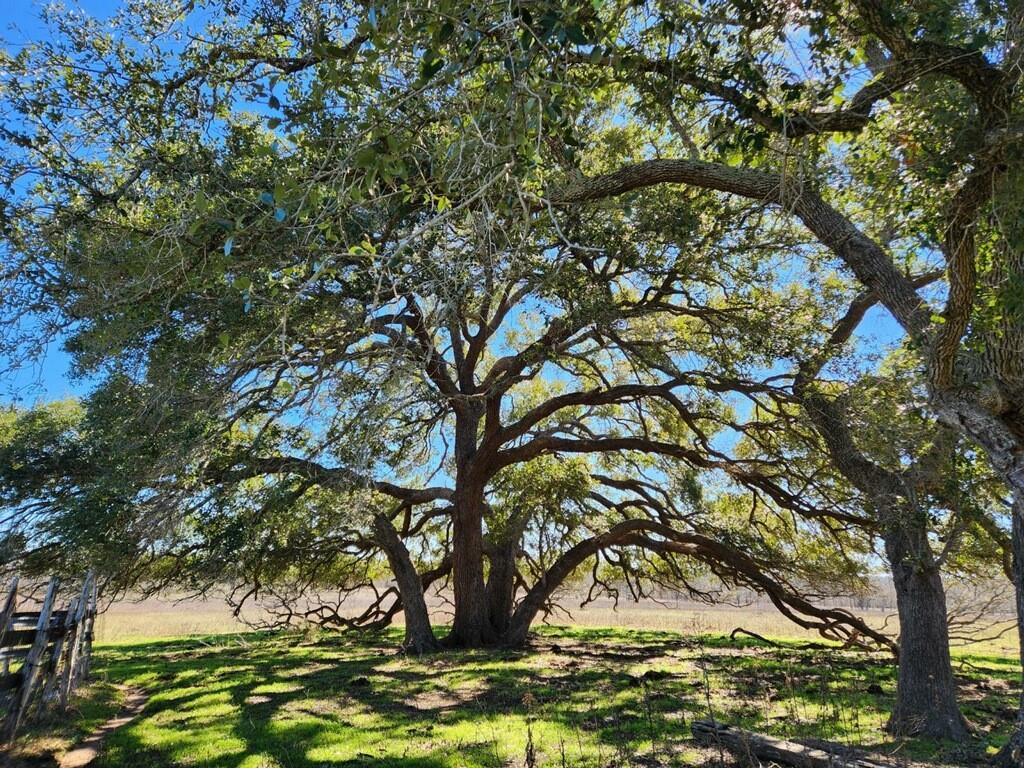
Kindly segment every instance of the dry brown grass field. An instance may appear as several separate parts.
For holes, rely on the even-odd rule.
[[[684,600],[670,600],[663,603],[620,601],[617,607],[609,600],[599,600],[583,608],[578,607],[580,600],[570,596],[561,601],[567,611],[550,616],[549,623],[560,626],[600,627],[672,631],[687,634],[725,635],[739,627],[763,636],[782,639],[814,639],[817,633],[803,629],[785,618],[771,606],[756,602],[749,605],[710,605]],[[213,597],[204,599],[151,598],[139,601],[125,600],[113,604],[97,620],[97,643],[118,643],[192,635],[239,633],[250,629],[223,600]],[[955,633],[974,636],[976,642],[956,642],[972,652],[1008,656],[1016,655],[1018,648],[1011,617],[1000,612],[986,618],[972,629]],[[876,608],[850,609],[874,626],[897,633],[898,623],[893,611]],[[437,605],[434,618],[440,625],[447,621],[443,608]],[[252,620],[262,618],[261,612],[250,610],[244,615]]]

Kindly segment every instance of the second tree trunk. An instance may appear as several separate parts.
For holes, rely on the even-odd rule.
[[[915,520],[905,518],[885,532],[885,545],[892,572],[900,622],[900,650],[896,701],[887,729],[894,734],[963,740],[969,736],[969,728],[959,709],[956,684],[951,665],[945,594],[940,572],[932,554],[923,524],[918,525]]]

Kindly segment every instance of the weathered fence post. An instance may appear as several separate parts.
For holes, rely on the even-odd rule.
[[[63,624],[62,631],[55,640],[43,677],[44,681],[41,697],[41,701],[45,704],[53,699],[57,689],[57,685],[60,679],[59,669],[69,635],[74,629],[74,616],[77,610],[77,602],[78,598],[74,598],[66,611]]]
[[[0,649],[3,648],[3,640],[15,610],[17,601],[18,582],[19,582],[18,576],[14,576],[11,581],[3,607],[0,613]],[[3,675],[9,674],[10,660],[9,656],[4,656],[3,665]]]
[[[29,651],[22,668],[20,686],[16,694],[4,728],[4,740],[10,743],[16,733],[19,725],[31,702],[49,639],[51,615],[59,581],[55,576],[50,581],[40,610],[34,642]]]
[[[78,667],[85,660],[81,653],[85,633],[85,621],[90,609],[92,601],[94,576],[91,570],[86,576],[77,603],[74,607],[74,620],[67,643],[66,657],[59,691],[61,708],[66,708],[77,676]]]
[[[72,673],[77,680],[85,680],[89,675],[91,663],[95,619],[97,611],[98,585],[94,576],[91,580],[91,588],[89,592],[89,603],[83,621],[81,629],[83,633],[83,650],[79,668]]]

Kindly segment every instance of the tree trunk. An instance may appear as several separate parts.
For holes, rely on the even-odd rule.
[[[958,707],[956,683],[951,665],[945,594],[940,572],[930,549],[924,522],[914,510],[899,510],[900,518],[889,522],[884,532],[885,547],[892,571],[900,621],[900,648],[896,702],[886,729],[899,736],[923,736],[961,741],[969,737],[969,728]]]
[[[518,605],[511,617],[506,631],[502,639],[503,644],[510,647],[519,647],[525,643],[531,626],[534,619],[554,592],[579,565],[605,547],[616,543],[629,533],[643,529],[649,525],[640,519],[620,523],[604,533],[592,537],[576,544],[560,556],[537,581]]]
[[[518,648],[525,644],[532,624],[543,604],[545,597],[538,593],[538,586],[544,587],[543,582],[535,586],[519,605],[510,618],[502,638],[502,644],[511,648]]]
[[[455,608],[452,629],[445,643],[455,647],[481,647],[493,643],[495,636],[490,626],[483,573],[483,544],[482,521],[483,502],[482,489],[465,489],[456,491],[452,551],[454,604]]]
[[[515,521],[510,521],[509,525],[516,528],[491,542],[492,546],[488,554],[490,567],[486,587],[489,619],[491,626],[497,635],[503,635],[509,627],[513,609],[516,581],[516,560],[522,533]]]
[[[1012,518],[1013,578],[1015,588],[1018,636],[1020,645],[1021,666],[1024,670],[1024,490],[1015,488]],[[1024,763],[1024,686],[1022,688],[1021,696],[1015,728],[1008,742],[994,759],[993,764],[999,768],[1020,768]]]
[[[456,411],[455,446],[456,471],[453,518],[452,565],[453,598],[455,607],[452,628],[444,644],[454,647],[479,647],[493,643],[495,636],[489,624],[483,569],[483,514],[485,506],[484,495],[486,481],[475,459],[477,451],[477,434],[482,412],[471,405],[463,405]]]
[[[490,565],[490,571],[487,575],[487,611],[496,634],[501,637],[507,632],[512,621],[512,611],[515,604],[516,574],[517,576],[516,561],[528,520],[526,515],[512,513],[498,531],[488,531],[492,539],[487,554]]]
[[[386,516],[378,514],[374,518],[372,524],[376,541],[380,544],[386,555],[397,584],[405,615],[405,636],[403,647],[406,651],[417,654],[429,652],[438,649],[438,644],[433,633],[425,600],[422,581],[412,561],[407,548]]]

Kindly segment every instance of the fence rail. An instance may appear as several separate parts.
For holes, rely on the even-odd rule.
[[[55,577],[50,579],[39,611],[17,611],[19,582],[16,576],[10,583],[0,610],[0,708],[3,718],[0,740],[5,743],[12,741],[22,723],[35,714],[51,708],[66,709],[76,686],[87,677],[90,665],[97,596],[96,580],[90,572],[66,608],[55,608],[60,581]]]

